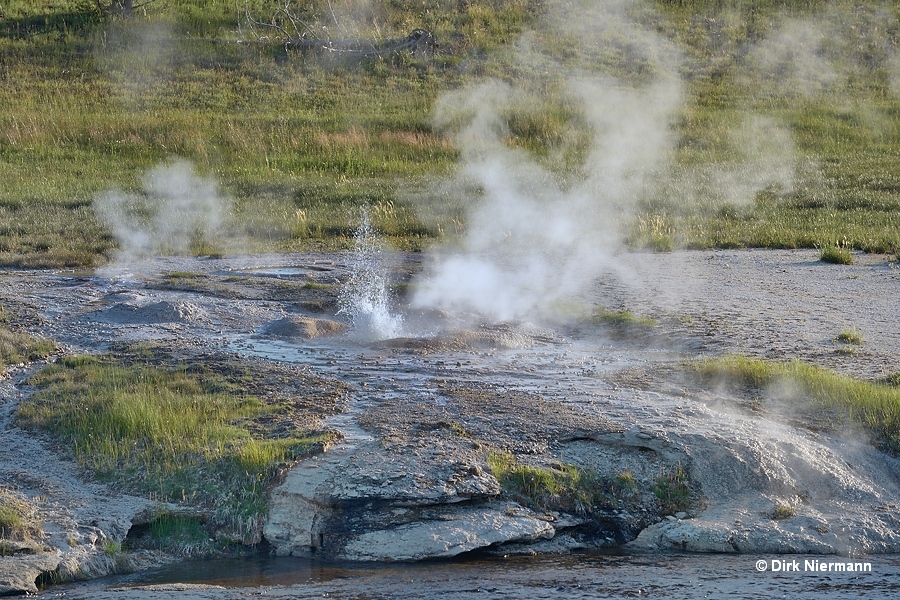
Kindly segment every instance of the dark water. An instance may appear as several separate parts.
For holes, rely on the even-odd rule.
[[[410,564],[372,565],[329,563],[297,558],[261,558],[189,562],[138,576],[125,576],[48,590],[42,595],[64,598],[154,598],[182,596],[189,592],[140,586],[181,583],[200,583],[221,586],[226,589],[191,590],[189,597],[216,600],[249,597],[302,598],[322,597],[343,598],[492,598],[527,599],[562,598],[659,598],[686,599],[735,597],[754,599],[787,598],[798,600],[826,598],[900,598],[900,556],[874,556],[853,561],[871,564],[871,571],[862,573],[810,571],[805,563],[845,563],[848,559],[830,556],[668,555],[578,555],[473,559]],[[761,572],[756,566],[760,560],[767,568]],[[794,564],[800,570],[784,572]]]

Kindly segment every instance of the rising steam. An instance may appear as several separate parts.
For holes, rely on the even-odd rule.
[[[119,245],[115,258],[115,266],[119,268],[131,267],[141,260],[158,253],[186,253],[198,250],[200,246],[219,235],[231,211],[231,201],[220,193],[215,179],[198,175],[190,162],[177,158],[167,164],[157,166],[146,173],[142,179],[143,194],[131,194],[120,191],[109,191],[97,197],[94,203],[95,211],[111,229]]]
[[[466,228],[456,252],[434,252],[431,268],[417,283],[412,306],[436,308],[500,321],[534,317],[583,290],[602,273],[615,267],[614,255],[622,246],[624,229],[642,201],[659,199],[694,207],[750,204],[764,190],[786,196],[806,181],[820,181],[821,169],[812,158],[800,158],[789,126],[775,112],[760,114],[757,107],[807,99],[840,104],[842,85],[884,72],[888,89],[900,90],[900,57],[884,24],[895,19],[889,7],[859,10],[840,5],[805,19],[777,18],[753,46],[720,48],[724,24],[707,18],[709,61],[686,58],[653,27],[652,8],[636,0],[613,0],[606,2],[548,0],[537,28],[520,36],[515,57],[504,66],[504,80],[486,80],[446,95],[436,104],[435,127],[453,133],[462,159],[457,177],[441,191],[466,205]],[[733,73],[746,98],[719,127],[718,153],[714,159],[673,162],[677,141],[673,128],[674,120],[691,112],[684,102],[683,83],[688,78],[705,78],[720,72]],[[571,152],[579,136],[562,142],[558,155],[580,156],[580,177],[563,176],[538,153],[517,148],[509,119],[548,90],[571,109],[589,140],[587,152]],[[875,131],[891,126],[877,107],[842,106]]]
[[[598,3],[582,2],[552,6],[543,24],[545,36],[529,35],[519,44],[518,72],[524,77],[507,82],[487,81],[441,98],[434,121],[439,128],[457,127],[456,138],[462,157],[458,192],[469,200],[468,227],[460,254],[437,256],[430,275],[418,285],[412,306],[474,313],[495,320],[510,320],[539,313],[555,302],[576,293],[613,262],[612,257],[621,242],[621,219],[626,218],[670,157],[674,142],[670,123],[681,102],[682,86],[677,71],[681,54],[671,44],[625,17],[629,2]],[[561,89],[566,103],[576,107],[588,128],[591,141],[580,166],[583,177],[572,184],[546,168],[528,152],[509,147],[506,117],[519,99],[528,96],[537,79],[545,76]],[[629,63],[617,66],[631,76],[626,78],[588,71],[592,60],[606,61],[611,50]],[[587,55],[587,60],[572,60],[553,44],[571,44]]]

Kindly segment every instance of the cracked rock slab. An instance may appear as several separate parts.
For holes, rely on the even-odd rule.
[[[520,511],[508,510],[504,503],[452,511],[445,519],[410,523],[390,529],[367,532],[349,539],[343,549],[344,558],[352,560],[385,561],[414,561],[433,558],[449,558],[465,552],[498,544],[514,542],[529,542],[542,539],[551,539],[555,534],[555,528],[548,522]]]

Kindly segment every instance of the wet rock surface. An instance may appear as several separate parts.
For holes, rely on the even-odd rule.
[[[279,553],[304,556],[317,555],[348,560],[416,560],[450,557],[476,549],[552,539],[559,530],[582,526],[590,519],[566,518],[502,499],[503,491],[486,460],[491,449],[532,457],[538,466],[554,459],[550,449],[575,436],[605,435],[616,430],[605,420],[580,410],[548,403],[540,398],[511,391],[500,393],[489,388],[446,388],[439,383],[434,397],[426,401],[404,397],[377,402],[360,410],[358,434],[349,436],[345,443],[305,462],[304,468],[292,470],[283,484],[273,490],[266,536]]]
[[[87,274],[17,271],[0,275],[0,301],[29,331],[58,340],[64,353],[105,351],[122,343],[151,341],[172,346],[189,361],[221,353],[241,360],[288,365],[349,388],[351,403],[321,412],[322,426],[342,432],[343,442],[295,466],[271,492],[265,536],[277,553],[382,561],[445,557],[480,549],[501,553],[565,551],[627,544],[634,551],[880,553],[900,551],[898,461],[879,451],[859,432],[817,430],[774,410],[747,409],[748,399],[727,390],[708,389],[679,375],[683,359],[734,353],[771,358],[797,358],[865,379],[881,379],[895,371],[900,335],[893,324],[899,311],[897,268],[883,257],[861,256],[851,267],[820,264],[814,252],[736,251],[623,255],[619,271],[600,278],[584,305],[631,311],[656,321],[638,335],[597,323],[554,317],[546,325],[465,323],[449,328],[412,327],[403,338],[368,343],[342,333],[352,326],[336,314],[340,282],[346,280],[350,262],[345,255],[277,255],[216,260],[161,259],[138,273]],[[64,577],[95,576],[122,568],[104,549],[107,542],[121,542],[151,501],[85,478],[48,438],[17,428],[13,416],[17,403],[31,391],[24,381],[32,366],[15,368],[2,384],[3,431],[0,440],[0,485],[35,506],[44,525],[37,554],[0,557],[0,573],[24,573],[25,580],[1,579],[12,592],[33,590],[32,570]],[[492,452],[507,453],[521,466],[560,474],[569,466],[596,477],[605,495],[563,510],[501,484],[488,462]],[[395,262],[395,280],[404,283],[421,267],[419,255],[401,255]],[[851,327],[861,330],[866,341],[851,354],[835,343],[836,334]],[[684,483],[683,497],[665,505],[664,482]],[[789,506],[791,513],[775,518],[779,506]]]

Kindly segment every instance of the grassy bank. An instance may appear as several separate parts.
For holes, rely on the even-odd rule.
[[[432,125],[433,108],[442,94],[484,77],[534,77],[540,90],[535,104],[508,109],[506,143],[535,155],[572,179],[586,144],[580,111],[559,98],[551,77],[525,74],[513,49],[522,32],[539,25],[549,3],[532,0],[490,0],[369,3],[333,2],[334,16],[324,1],[305,3],[294,14],[322,38],[388,40],[422,27],[434,32],[438,44],[434,52],[388,54],[366,59],[285,53],[278,30],[260,30],[268,39],[257,40],[236,3],[207,0],[149,2],[129,17],[106,13],[92,3],[70,0],[40,2],[12,0],[0,8],[0,263],[11,265],[90,265],[108,261],[118,243],[110,226],[95,213],[94,199],[111,189],[146,197],[145,173],[177,156],[189,160],[199,175],[213,179],[231,214],[217,236],[193,249],[276,250],[346,246],[358,205],[372,206],[375,224],[399,247],[420,248],[463,230],[464,214],[437,182],[455,170],[459,154],[450,136]],[[824,247],[841,243],[851,249],[885,252],[900,249],[900,126],[898,39],[900,9],[891,3],[834,1],[732,3],[658,1],[628,7],[629,18],[682,49],[685,100],[672,126],[677,140],[673,161],[639,205],[635,221],[625,224],[632,245],[657,247]],[[627,47],[612,46],[596,61],[598,72],[629,75]],[[592,65],[585,47],[556,48],[556,60]],[[277,3],[254,0],[247,5],[251,16],[269,19]],[[803,58],[819,69],[798,70]]]
[[[6,375],[6,366],[24,363],[46,358],[52,354],[58,347],[53,340],[37,337],[24,332],[16,323],[17,317],[2,304],[0,304],[0,376]]]
[[[697,373],[709,384],[730,384],[749,391],[765,408],[767,404],[776,410],[786,410],[798,418],[802,425],[830,430],[847,430],[849,426],[861,426],[877,441],[895,452],[900,451],[900,388],[890,382],[882,384],[858,380],[798,361],[783,363],[738,356],[701,361],[695,365]]]
[[[47,357],[56,350],[56,344],[51,340],[36,337],[26,333],[12,331],[0,324],[0,375],[5,375],[7,365],[25,363]]]
[[[521,463],[510,453],[493,451],[488,454],[487,462],[507,497],[531,508],[544,511],[562,511],[588,516],[600,511],[620,508],[641,502],[641,492],[632,472],[624,471],[612,478],[604,478],[594,470],[561,463],[548,467],[534,466]],[[661,514],[668,515],[691,509],[698,499],[691,488],[686,471],[678,464],[666,472],[660,474],[652,486],[652,493],[656,498]]]
[[[165,357],[157,348],[122,348],[115,356],[69,356],[37,373],[28,381],[37,391],[19,406],[17,416],[19,425],[49,430],[84,469],[133,493],[147,494],[159,500],[187,504],[208,517],[215,528],[224,528],[248,542],[258,541],[259,516],[266,511],[266,491],[283,466],[322,447],[331,435],[317,430],[319,414],[341,394],[339,386],[318,401],[286,394],[261,381],[280,374],[212,361],[193,367]],[[283,372],[278,378],[315,389],[315,382],[287,378]],[[266,394],[265,402],[256,394]]]

